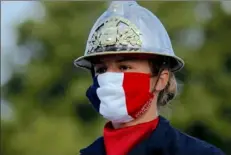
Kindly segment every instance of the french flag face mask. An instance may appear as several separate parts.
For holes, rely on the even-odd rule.
[[[129,122],[135,119],[144,113],[149,107],[154,96],[150,91],[150,74],[140,73],[130,73],[128,72],[124,73],[120,73],[106,72],[108,73],[101,74],[97,76],[93,79],[93,85],[90,86],[86,94],[88,98],[96,110],[106,119],[116,123],[122,123]]]

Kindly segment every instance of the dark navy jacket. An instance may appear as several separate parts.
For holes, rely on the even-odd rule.
[[[160,120],[158,126],[148,138],[144,140],[133,148],[128,154],[129,155],[224,155],[224,153],[219,149],[214,146],[203,141],[185,134],[172,127],[166,119],[160,116]],[[103,137],[99,137],[96,141],[86,148],[80,151],[81,155],[106,155]]]

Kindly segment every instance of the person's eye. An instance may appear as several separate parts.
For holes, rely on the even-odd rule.
[[[131,67],[127,65],[120,65],[119,69],[122,71],[126,71],[130,69],[131,69]]]
[[[99,67],[101,68],[97,68],[96,71],[97,74],[102,74],[106,72],[107,70],[107,68],[105,67]]]

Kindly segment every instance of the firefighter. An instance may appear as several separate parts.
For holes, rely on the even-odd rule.
[[[181,70],[184,65],[184,61],[179,57],[174,54],[170,39],[166,30],[158,18],[148,10],[141,6],[135,1],[112,1],[109,7],[98,19],[93,26],[89,35],[84,56],[78,58],[73,62],[77,66],[88,70],[92,73],[93,83],[86,92],[87,97],[97,112],[109,121],[104,125],[103,135],[90,145],[79,152],[83,155],[179,155],[223,155],[222,151],[214,146],[206,142],[190,136],[172,127],[168,120],[159,114],[159,108],[168,104],[173,100],[177,92],[177,84],[174,73]]]

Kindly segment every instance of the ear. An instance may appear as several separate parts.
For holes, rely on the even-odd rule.
[[[164,70],[160,73],[159,78],[158,77],[157,75],[158,80],[157,78],[156,81],[157,79],[156,83],[157,82],[156,84],[155,91],[159,92],[165,88],[169,80],[169,71],[165,69],[166,70]]]

